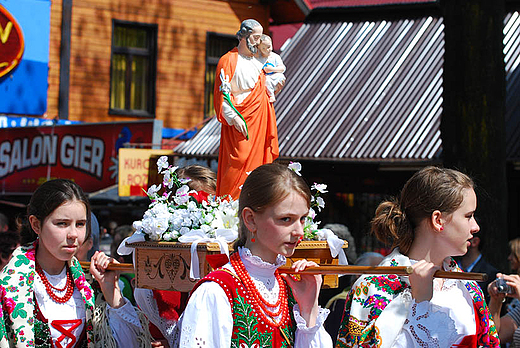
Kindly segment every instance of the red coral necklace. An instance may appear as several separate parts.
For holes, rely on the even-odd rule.
[[[279,327],[286,321],[288,313],[288,302],[285,285],[277,269],[274,273],[279,285],[279,296],[276,303],[272,304],[265,300],[256,287],[251,277],[245,267],[237,252],[236,252],[230,256],[230,261],[238,276],[242,281],[246,289],[251,296],[252,303],[256,311],[265,322],[275,327]],[[280,315],[281,313],[281,320],[277,324],[274,318]],[[266,307],[279,307],[277,311],[272,311]]]
[[[61,288],[55,287],[50,283],[38,262],[36,261],[35,265],[36,271],[40,277],[45,287],[47,293],[55,303],[65,303],[69,301],[73,294],[74,290],[74,284],[73,280],[72,275],[68,266],[66,266],[67,280],[65,287]],[[65,294],[60,298],[55,292],[61,292],[65,291],[66,290]]]

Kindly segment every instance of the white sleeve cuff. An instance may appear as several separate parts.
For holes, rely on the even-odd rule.
[[[232,126],[232,121],[235,116],[237,116],[237,114],[229,104],[224,100],[222,106],[222,115],[226,121],[228,125]]]
[[[295,304],[293,308],[294,317],[297,325],[297,329],[303,332],[308,333],[315,333],[324,323],[330,313],[329,309],[319,307],[319,312],[316,320],[316,324],[312,327],[308,327],[305,319],[301,316],[299,306],[298,304]]]
[[[112,321],[117,322],[118,325],[122,321],[133,325],[136,327],[141,328],[141,326],[137,313],[134,308],[132,304],[124,298],[125,304],[118,308],[112,308],[107,302],[107,309],[109,321],[111,327],[116,328],[112,325]]]

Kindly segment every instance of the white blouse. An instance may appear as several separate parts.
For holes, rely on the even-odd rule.
[[[454,344],[460,343],[465,336],[476,334],[476,328],[475,315],[471,293],[467,289],[465,280],[433,278],[433,295],[430,301],[423,301],[417,304],[411,295],[411,289],[406,289],[394,298],[385,308],[375,322],[383,341],[382,347],[419,347],[450,347]],[[417,262],[401,254],[396,249],[379,264],[388,265],[390,260],[397,259],[400,266],[408,266]],[[443,269],[448,270],[450,258],[443,261]],[[355,283],[364,282],[364,276]]]
[[[448,347],[455,343],[459,342],[466,336],[476,334],[476,326],[475,317],[471,295],[465,287],[463,281],[453,279],[445,280],[443,285],[441,279],[436,278],[434,281],[434,290],[432,299],[429,301],[424,301],[417,303],[413,300],[406,320],[401,331],[392,347],[424,347],[426,343],[426,347]]]
[[[233,320],[231,307],[227,296],[223,289],[215,282],[209,281],[201,284],[191,296],[186,308],[175,328],[175,338],[174,347],[212,347],[217,348],[230,347],[233,327]],[[274,273],[277,268],[285,264],[285,257],[279,255],[275,264],[266,263],[258,257],[252,255],[248,248],[239,248],[239,254],[245,267],[262,296],[270,303],[276,302],[279,294],[279,287]],[[323,348],[332,347],[332,341],[329,335],[324,329],[323,324],[329,313],[328,309],[320,309],[315,326],[308,328],[304,318],[300,315],[297,303],[293,309],[297,327],[295,335],[295,343],[294,348],[311,347],[319,347]],[[224,267],[234,273],[234,269],[229,262]]]
[[[85,306],[80,291],[75,286],[73,295],[69,301],[65,303],[55,303],[48,295],[44,285],[38,273],[35,271],[35,277],[34,290],[36,299],[42,315],[48,320],[53,342],[57,340],[63,334],[56,329],[50,324],[55,320],[62,320],[81,319],[81,324],[71,332],[77,338],[79,338],[83,330],[85,324],[86,314]],[[127,348],[138,347],[137,337],[142,330],[139,319],[135,310],[131,303],[125,299],[126,303],[121,307],[117,309],[111,308],[107,303],[107,315],[110,328],[118,346]],[[59,275],[51,275],[43,271],[51,285],[58,288],[64,288],[67,280],[66,271],[66,266]],[[66,337],[60,342],[63,347],[67,346],[71,339]],[[63,297],[65,290],[61,293],[57,293],[58,296]]]

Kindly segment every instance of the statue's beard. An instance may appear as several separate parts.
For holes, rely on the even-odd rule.
[[[249,51],[253,54],[256,54],[258,50],[258,47],[253,45],[249,42],[249,37],[246,41],[247,43],[247,47]]]

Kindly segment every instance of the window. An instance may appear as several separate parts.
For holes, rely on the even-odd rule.
[[[236,37],[231,35],[226,35],[214,33],[207,33],[206,50],[206,63],[205,86],[205,108],[204,113],[206,118],[215,114],[213,103],[213,94],[216,72],[216,68],[220,57],[236,46],[237,46],[238,42]]]
[[[134,23],[113,20],[112,41],[111,72],[110,109],[111,114],[151,117],[155,115],[155,96],[157,25]]]

